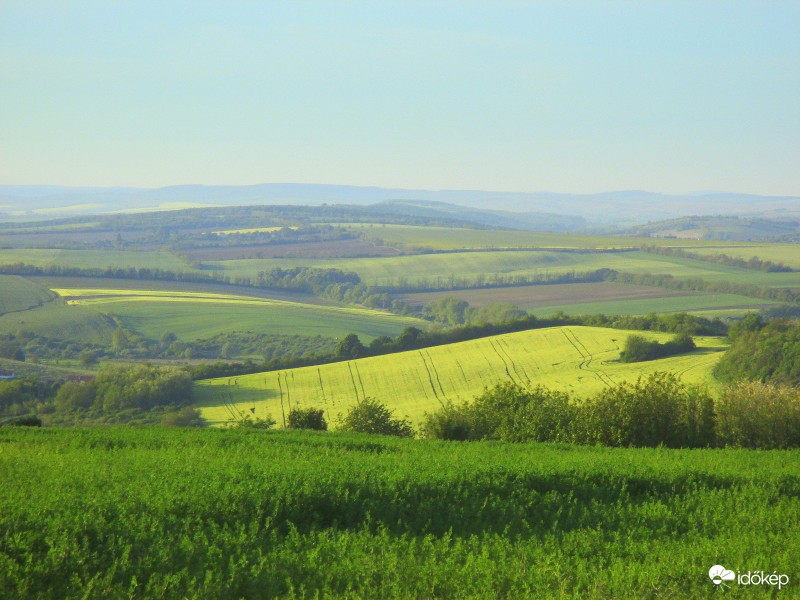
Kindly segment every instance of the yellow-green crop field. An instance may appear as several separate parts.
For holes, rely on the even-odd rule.
[[[395,410],[397,414],[419,424],[425,413],[435,410],[445,402],[471,399],[486,387],[506,380],[524,385],[539,384],[567,391],[577,397],[587,396],[605,387],[657,371],[669,371],[681,376],[685,382],[714,385],[711,370],[720,357],[725,342],[719,338],[697,337],[697,352],[659,360],[630,364],[618,362],[619,353],[628,335],[633,333],[662,341],[669,339],[671,334],[634,332],[601,328],[569,326],[512,333],[459,343],[345,362],[196,382],[196,405],[210,423],[218,425],[230,420],[229,404],[239,412],[261,418],[271,415],[282,425],[282,413],[296,407],[324,408],[330,420],[366,396],[375,397]]]

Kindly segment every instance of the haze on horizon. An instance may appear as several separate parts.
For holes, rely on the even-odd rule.
[[[3,0],[0,11],[0,184],[158,187],[177,184],[245,185],[272,182],[320,183],[401,188],[587,193],[636,188],[669,194],[713,190],[770,195],[800,196],[800,2],[737,0],[726,2],[524,1],[311,1],[268,3],[245,0],[232,3],[153,1],[80,2]]]

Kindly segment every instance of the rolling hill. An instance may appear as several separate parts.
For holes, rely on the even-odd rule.
[[[579,397],[593,393],[607,386],[657,371],[671,371],[683,377],[687,382],[712,384],[711,370],[721,355],[723,341],[717,338],[697,338],[698,350],[690,354],[642,363],[626,364],[617,361],[621,347],[632,332],[592,327],[558,327],[507,334],[459,343],[339,363],[196,382],[196,405],[211,424],[219,425],[231,419],[231,410],[264,418],[270,415],[281,424],[283,414],[296,407],[324,407],[329,421],[366,396],[375,397],[415,423],[444,403],[470,399],[487,387],[503,381],[512,381],[523,385],[540,384],[570,392]],[[670,334],[644,333],[649,338],[665,341]]]

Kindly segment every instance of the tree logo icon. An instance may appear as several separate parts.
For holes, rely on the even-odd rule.
[[[736,576],[733,571],[727,569],[721,565],[713,565],[709,571],[709,576],[715,586],[730,587],[723,582],[725,582],[734,580]]]

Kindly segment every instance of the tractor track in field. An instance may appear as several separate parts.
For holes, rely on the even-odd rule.
[[[438,371],[434,361],[431,356],[429,350],[425,350],[429,362],[434,374],[440,390],[443,396],[446,400],[447,395],[442,385]]]
[[[576,351],[581,356],[582,360],[579,365],[579,370],[584,370],[594,375],[604,384],[609,387],[613,387],[614,383],[610,378],[601,371],[590,366],[594,359],[592,354],[571,330],[565,329],[560,329],[565,338],[573,347]]]
[[[524,379],[528,384],[531,384],[531,380],[524,367],[521,364],[518,369],[517,365],[508,349],[508,341],[504,338],[497,338],[497,345],[503,352],[511,363],[513,369],[520,379],[520,380]],[[521,369],[522,375],[519,374]]]
[[[361,388],[362,394],[362,399],[367,397],[366,396],[365,389],[358,365],[357,361],[356,363],[354,363],[356,373]]]
[[[353,374],[351,363],[349,360],[347,364],[351,380],[354,389],[355,397],[357,402],[359,401],[358,394],[358,388],[356,384],[355,378]]]
[[[465,382],[465,383],[469,383],[468,379],[462,366],[458,359],[454,359],[455,363],[458,367],[460,371]]]
[[[436,399],[442,406],[444,405],[441,398],[440,398],[435,385],[433,381],[433,377],[424,355],[422,351],[419,351],[419,354],[425,368],[428,378],[428,382],[433,392]]]
[[[511,382],[517,384],[517,382],[510,372],[508,363],[500,352],[495,345],[493,340],[489,338],[489,342],[493,350],[503,363],[505,371],[508,377]]]
[[[327,400],[321,375],[321,371],[319,367],[318,366],[317,371],[320,388],[322,395],[323,403],[327,405]]]

